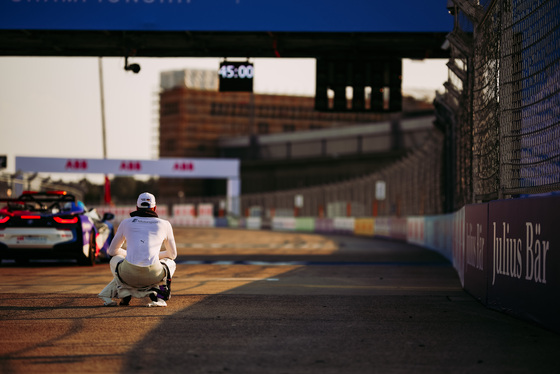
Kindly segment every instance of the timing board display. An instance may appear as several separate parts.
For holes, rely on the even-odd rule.
[[[234,91],[239,92],[253,92],[253,87],[254,67],[252,63],[246,62],[228,62],[226,61],[221,63],[218,71],[219,81],[219,92],[230,92]]]

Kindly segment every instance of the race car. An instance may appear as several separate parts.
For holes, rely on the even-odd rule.
[[[2,198],[0,201],[7,204],[0,209],[0,259],[15,259],[18,263],[27,261],[31,259],[76,259],[79,264],[92,266],[99,260],[108,259],[107,251],[114,235],[114,227],[109,221],[115,217],[112,213],[105,213],[101,218],[95,209],[88,210],[83,203],[65,191],[51,191],[45,192],[25,191],[20,197],[12,199]]]

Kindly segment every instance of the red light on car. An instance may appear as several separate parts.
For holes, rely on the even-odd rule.
[[[48,194],[57,195],[67,195],[67,192],[65,191],[59,190],[55,190],[57,191],[49,191],[45,192]]]
[[[58,217],[54,217],[55,222],[63,224],[74,224],[78,222],[78,217],[66,218]]]
[[[11,218],[8,216],[3,216],[5,217],[0,217],[0,223],[5,223]]]
[[[42,217],[39,215],[23,215],[22,214],[21,219],[39,219]]]
[[[98,255],[100,251],[100,249],[98,245],[98,239],[100,235],[99,233],[96,233],[96,241],[95,239],[96,247],[96,255]]]

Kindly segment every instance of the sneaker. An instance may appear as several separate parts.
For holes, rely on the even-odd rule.
[[[171,296],[170,294],[170,290],[167,285],[161,285],[160,284],[159,289],[157,292],[157,297],[164,300],[169,300]]]
[[[112,300],[111,298],[104,297],[100,298],[104,301],[104,306],[116,306],[117,304],[117,302]]]
[[[119,304],[119,305],[124,306],[128,306],[131,300],[132,295],[131,297],[130,295],[125,297],[124,297]]]
[[[158,298],[156,301],[151,301],[148,305],[147,303],[147,307],[166,307],[167,305],[167,303],[163,300]]]

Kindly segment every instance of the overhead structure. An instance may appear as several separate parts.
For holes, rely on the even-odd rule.
[[[453,28],[444,0],[421,1],[415,0],[388,1],[360,0],[291,0],[273,1],[251,0],[79,0],[56,1],[48,0],[5,0],[0,3],[0,56],[121,56],[126,58],[125,69],[139,72],[139,64],[128,65],[128,57],[210,57],[263,58],[272,57],[317,59],[316,111],[364,111],[389,112],[401,110],[401,59],[448,58],[448,53],[441,48],[447,35]],[[251,83],[245,79],[232,79],[233,89],[239,90],[238,83]],[[291,72],[277,72],[284,76]]]
[[[446,52],[441,50],[446,34],[452,30],[452,21],[443,0],[422,1],[412,0],[390,1],[358,0],[308,0],[303,2],[298,0],[266,1],[256,0],[168,0],[164,1],[144,0],[82,0],[78,1],[26,0],[5,0],[0,3],[0,56],[107,56],[178,57],[346,57],[350,58],[387,55],[409,58],[447,58]]]

